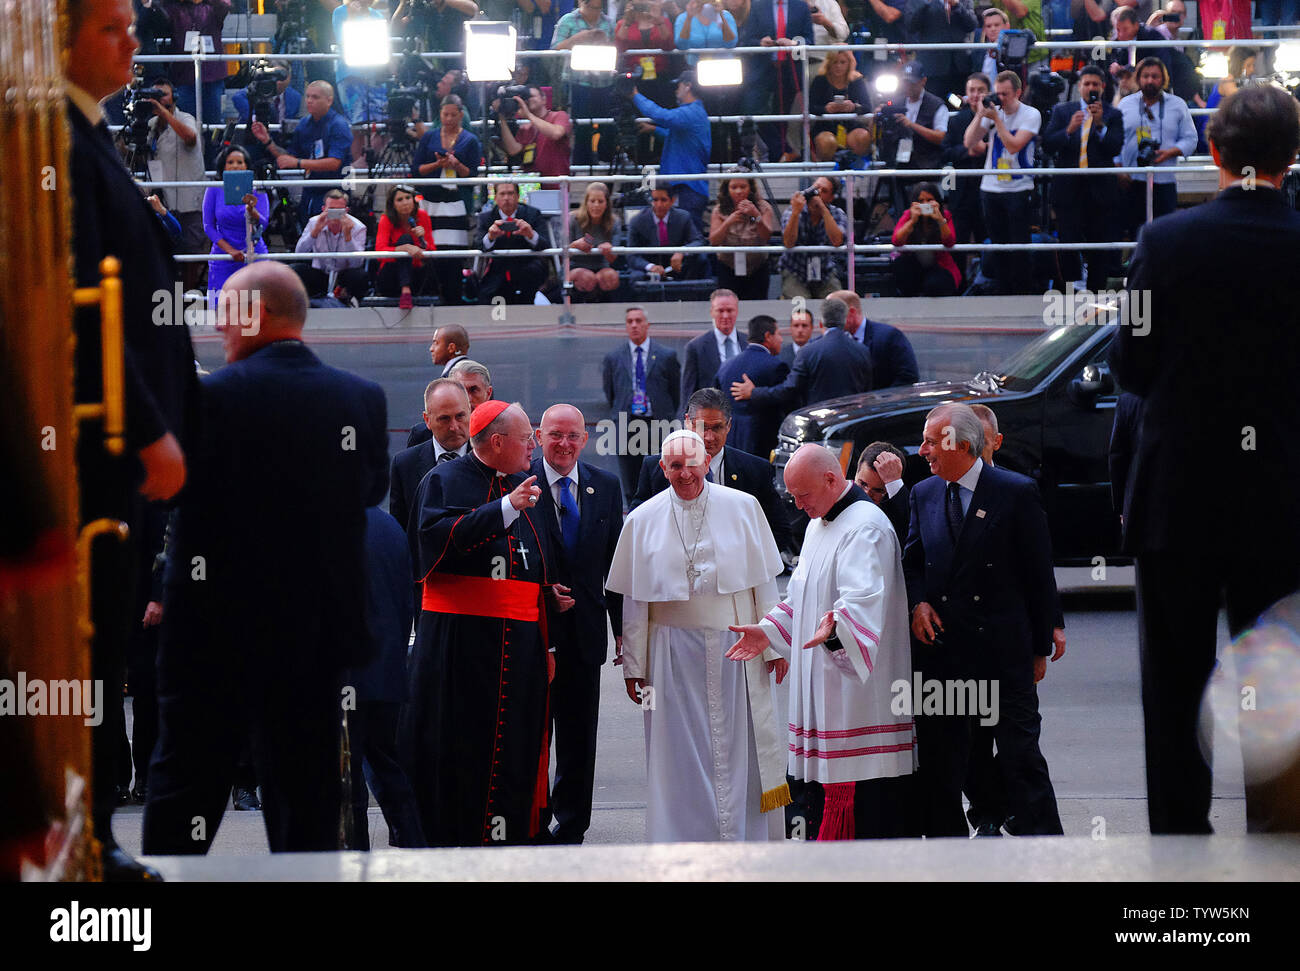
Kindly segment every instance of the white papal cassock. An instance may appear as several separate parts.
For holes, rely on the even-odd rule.
[[[914,771],[914,728],[911,716],[892,714],[892,684],[903,679],[911,692],[910,647],[906,589],[896,534],[885,514],[850,484],[850,489],[826,516],[809,523],[798,563],[789,583],[786,598],[766,613],[760,624],[772,645],[791,658],[789,709],[789,772],[794,778],[831,784],[900,776]],[[827,612],[834,610],[840,649],[832,652],[820,645],[803,651]]]
[[[654,842],[781,839],[784,834],[784,806],[791,801],[784,773],[783,735],[777,722],[766,663],[780,656],[774,649],[744,664],[724,657],[738,639],[728,626],[757,623],[764,607],[779,596],[775,581],[784,566],[761,508],[752,495],[709,483],[698,498],[684,502],[670,487],[634,510],[625,522],[609,574],[606,589],[624,594],[623,637],[624,678],[645,678],[653,690],[643,702],[648,774],[647,841]],[[688,579],[688,559],[700,573]]]

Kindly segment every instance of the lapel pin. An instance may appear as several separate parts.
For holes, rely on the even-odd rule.
[[[737,474],[733,473],[730,477],[732,481],[736,481],[738,477]]]
[[[983,508],[976,511],[976,517],[981,519],[986,517],[986,512]]]
[[[590,495],[594,495],[594,488],[589,485],[586,489],[586,493]]]

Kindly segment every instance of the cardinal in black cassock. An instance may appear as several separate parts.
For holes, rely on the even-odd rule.
[[[527,473],[534,443],[528,417],[519,406],[491,400],[473,411],[470,454],[432,468],[417,487],[409,536],[417,579],[423,582],[422,607],[411,671],[409,702],[403,714],[399,742],[401,758],[414,790],[429,846],[519,845],[536,842],[548,793],[548,695],[554,667],[545,636],[546,612],[566,610],[574,604],[566,588],[548,582],[547,534],[535,505],[540,492]]]

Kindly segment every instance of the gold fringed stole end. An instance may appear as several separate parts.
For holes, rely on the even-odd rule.
[[[793,802],[788,783],[782,783],[781,785],[762,794],[760,804],[760,812],[763,813],[782,808]]]

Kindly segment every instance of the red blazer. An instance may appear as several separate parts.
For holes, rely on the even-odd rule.
[[[381,217],[378,225],[376,239],[376,251],[384,250],[391,251],[396,249],[396,241],[404,233],[409,232],[409,227],[398,229],[394,227],[385,212]],[[427,250],[434,250],[433,228],[428,213],[421,209],[417,209],[415,214],[419,226],[425,231],[425,239],[422,247]],[[379,268],[394,261],[390,259],[379,260]]]

